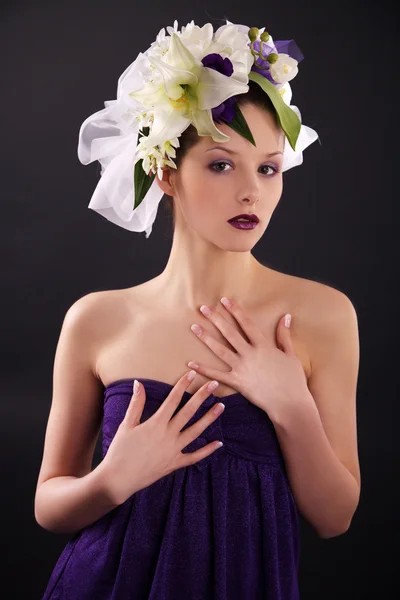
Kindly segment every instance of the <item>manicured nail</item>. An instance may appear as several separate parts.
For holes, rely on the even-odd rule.
[[[197,335],[201,333],[202,331],[201,327],[196,324],[193,324],[191,327],[192,331],[196,334],[197,334]]]
[[[227,298],[226,297],[222,297],[221,299],[221,303],[225,306],[227,307],[231,307],[232,306],[232,302]]]
[[[196,374],[196,371],[192,370],[188,372],[187,377],[188,380],[191,381],[193,380]]]
[[[214,413],[218,415],[221,414],[224,410],[225,409],[225,405],[222,403],[218,403],[214,408]]]
[[[219,382],[215,380],[213,380],[208,384],[207,389],[209,391],[213,391],[219,384]]]

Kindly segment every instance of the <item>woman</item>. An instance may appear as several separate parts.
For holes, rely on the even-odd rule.
[[[53,398],[35,501],[35,516],[40,525],[52,532],[75,532],[53,570],[43,599],[197,599],[266,598],[270,600],[299,599],[297,576],[300,548],[298,510],[322,538],[346,532],[358,503],[360,484],[356,439],[355,397],[358,363],[358,333],[354,308],[346,296],[331,287],[273,270],[257,261],[251,251],[264,233],[282,194],[286,133],[273,102],[255,81],[249,81],[249,89],[235,99],[256,144],[222,121],[217,128],[230,139],[220,144],[191,125],[181,133],[173,164],[158,165],[155,182],[173,212],[174,228],[172,249],[165,270],[155,278],[130,288],[88,294],[71,306],[65,318],[55,356]],[[103,417],[103,461],[92,471],[93,453]],[[238,225],[238,215],[248,215],[257,222],[250,228]],[[138,394],[133,396],[134,377],[139,381]],[[230,307],[221,303],[223,296],[233,301]],[[188,367],[192,367],[194,378],[187,379]],[[222,399],[222,413],[213,412]],[[114,222],[121,217],[114,205]],[[141,231],[152,225],[141,221]],[[200,324],[200,334],[190,328]],[[207,388],[212,379],[218,387]]]

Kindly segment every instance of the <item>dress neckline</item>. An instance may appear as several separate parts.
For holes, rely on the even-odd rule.
[[[150,378],[138,377],[129,377],[115,380],[104,386],[105,392],[106,392],[113,387],[123,384],[132,383],[132,388],[134,379],[136,379],[143,382],[144,381],[155,383],[155,384],[164,386],[169,389],[171,389],[177,384],[171,384],[167,382],[155,379]],[[224,396],[217,396],[211,393],[209,394],[221,401],[226,399],[240,396],[244,398],[244,396],[239,392],[235,392]],[[185,390],[182,394],[191,397],[194,395]]]

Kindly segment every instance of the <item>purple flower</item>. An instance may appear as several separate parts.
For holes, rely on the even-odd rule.
[[[212,53],[205,56],[202,60],[203,66],[213,69],[229,77],[233,74],[233,66],[229,58],[222,58],[222,56],[216,53]],[[235,113],[234,105],[237,100],[236,96],[232,96],[216,107],[212,108],[212,115],[213,121],[218,123],[222,121],[231,122]]]
[[[231,76],[233,72],[233,67],[232,63],[229,58],[222,58],[222,56],[216,53],[212,53],[205,56],[202,60],[203,66],[211,68],[227,76]]]

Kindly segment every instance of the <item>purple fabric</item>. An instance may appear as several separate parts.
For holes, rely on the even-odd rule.
[[[267,56],[272,52],[274,52],[274,45],[278,54],[288,54],[290,57],[295,59],[299,64],[304,58],[304,56],[294,40],[280,40],[274,41],[272,45],[271,42],[262,42],[259,40],[254,40],[253,47],[256,52],[260,52],[260,46],[262,49],[262,55]],[[251,70],[256,72],[268,79],[271,83],[275,84],[277,83],[273,78],[270,72],[270,63],[260,57],[256,57],[253,65],[252,65]]]
[[[277,50],[278,54],[284,53],[287,54],[293,58],[299,63],[304,59],[304,56],[294,40],[292,39],[290,40],[282,40],[274,41],[274,44]]]
[[[283,458],[273,424],[266,413],[251,403],[241,394],[237,392],[222,398],[226,406],[225,411],[196,439],[184,448],[182,452],[192,452],[214,440],[223,440],[224,446],[196,464],[176,470],[133,495],[122,504],[92,524],[75,533],[62,552],[51,574],[42,600],[234,600],[299,600],[298,575],[300,548],[298,511],[288,481]],[[102,449],[104,456],[124,416],[132,395],[133,377],[111,382],[105,389]],[[142,423],[154,413],[173,388],[169,383],[140,377],[146,389],[146,401],[141,419]],[[219,399],[211,393],[184,429],[202,417]],[[177,411],[192,397],[185,391]]]

